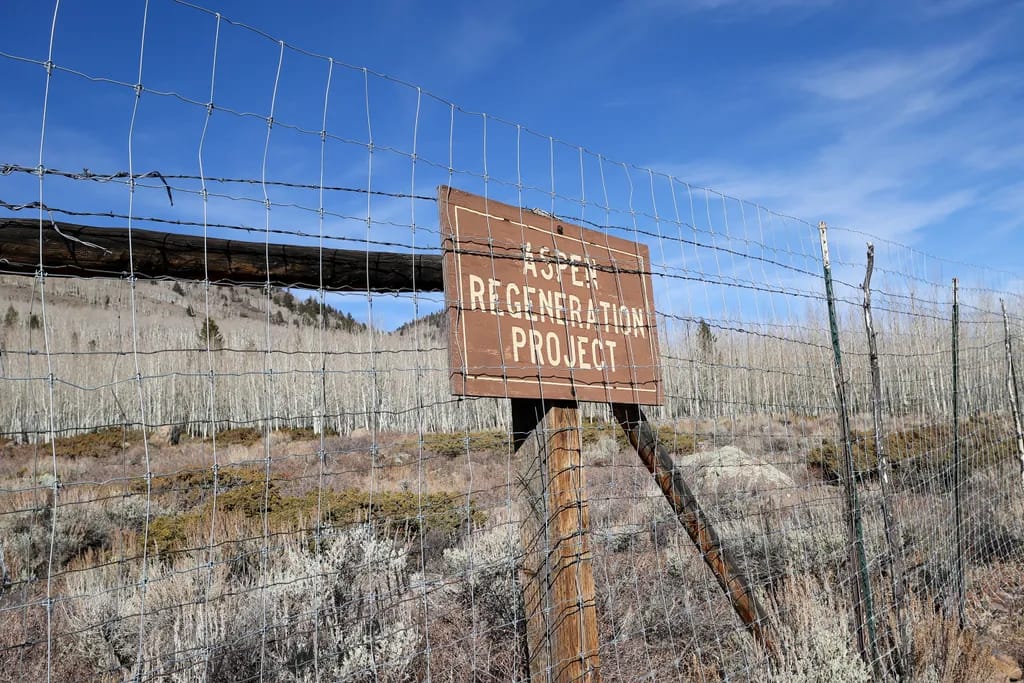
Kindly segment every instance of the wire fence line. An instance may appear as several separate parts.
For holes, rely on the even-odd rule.
[[[605,156],[438,98],[412,84],[308,52],[187,2],[146,2],[126,78],[122,61],[99,63],[60,48],[58,6],[45,58],[0,52],[0,71],[31,80],[45,95],[17,124],[39,138],[38,149],[0,158],[0,222],[32,217],[42,243],[58,238],[82,254],[91,245],[65,240],[73,223],[127,231],[128,269],[62,278],[60,262],[22,262],[0,248],[0,285],[7,300],[0,335],[0,677],[13,680],[559,680],[559,661],[532,670],[524,571],[531,564],[524,529],[523,464],[507,400],[451,396],[444,294],[327,288],[324,267],[307,287],[283,287],[271,280],[271,245],[441,257],[436,186],[447,185],[649,246],[665,404],[649,409],[658,442],[767,614],[775,650],[753,640],[605,404],[583,404],[579,431],[595,590],[600,678],[607,680],[979,680],[1024,654],[1024,516],[1013,366],[1020,367],[1021,299],[1012,274],[952,261],[852,229],[828,227],[832,296],[828,292],[818,225]],[[139,265],[137,236],[147,229],[265,244],[259,280],[244,286],[203,278],[154,277]],[[185,24],[197,48],[187,71],[156,56]],[[866,287],[867,241],[874,242],[873,278]],[[864,327],[867,290],[877,349]]]

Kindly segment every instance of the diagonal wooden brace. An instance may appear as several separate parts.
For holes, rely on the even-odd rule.
[[[773,656],[777,654],[774,636],[771,632],[767,614],[745,578],[722,544],[718,535],[701,509],[695,497],[659,440],[639,406],[630,404],[611,404],[614,415],[643,462],[652,475],[719,584],[728,597],[735,611],[751,634]]]

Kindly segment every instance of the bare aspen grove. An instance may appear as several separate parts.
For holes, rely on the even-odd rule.
[[[471,110],[390,76],[315,53],[189,3],[155,0],[127,79],[115,63],[63,47],[53,27],[43,54],[0,55],[0,64],[46,92],[30,151],[0,149],[0,681],[349,681],[570,681],[991,682],[1021,680],[1024,657],[1024,448],[1018,376],[1024,366],[1024,303],[1019,274],[932,255],[927,243],[895,241],[896,226],[830,226],[816,216],[794,217]],[[514,317],[513,336],[495,343],[471,325],[457,341],[463,351],[495,356],[496,396],[459,392],[451,326],[465,314],[448,260],[456,254],[495,270],[472,276],[463,300],[491,326]],[[590,400],[544,397],[544,371],[610,370],[612,351],[622,376],[657,384],[657,400]],[[463,191],[515,214],[498,220],[484,210],[478,251],[452,246],[446,196]],[[192,66],[148,72],[146,42],[178,41],[169,15],[195,29]],[[605,265],[585,249],[565,254],[522,236],[533,221],[559,237],[574,230],[603,237]],[[507,359],[536,366],[540,395],[524,398],[508,390]],[[68,144],[66,132],[107,114],[115,101],[122,124],[88,131],[95,145]],[[607,334],[649,343],[653,359],[637,360]],[[627,278],[652,286],[617,309]],[[597,304],[565,293],[565,281],[580,291],[601,284]],[[530,287],[497,277],[498,266],[543,283]],[[534,307],[546,307],[544,337],[532,324]]]

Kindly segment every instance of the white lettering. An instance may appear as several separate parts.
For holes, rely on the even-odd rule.
[[[603,362],[599,363],[598,360],[598,350],[601,349],[601,356],[604,357],[603,350],[600,339],[596,338],[591,342],[591,353],[593,360],[593,367],[597,370],[603,370],[604,366]]]
[[[632,311],[633,320],[634,336],[641,336],[646,338],[646,324],[644,310],[640,308],[633,308]]]
[[[554,276],[554,270],[549,258],[548,255],[550,251],[547,247],[543,247],[538,251],[542,261],[546,261],[547,265],[545,269],[540,272],[541,277],[547,280],[551,280]]]
[[[586,326],[587,329],[594,329],[598,323],[597,312],[595,308],[593,300],[589,300],[587,309]]]
[[[564,292],[555,292],[553,296],[553,303],[555,316],[558,321],[561,322],[565,319],[565,296]]]
[[[573,285],[580,287],[586,286],[586,282],[578,279],[578,275],[581,268],[578,264],[582,262],[581,256],[575,255],[570,256],[572,261],[571,270],[571,278]]]
[[[545,345],[550,366],[558,366],[560,362],[561,357],[560,338],[558,334],[554,332],[550,332],[546,334]]]
[[[498,291],[501,285],[501,281],[490,277],[487,282],[488,286],[489,311],[499,316],[505,315],[504,313],[500,308],[500,301]]]
[[[556,256],[558,263],[558,275],[557,279],[559,283],[563,282],[562,273],[569,269],[570,265],[570,255],[560,251],[557,251]]]
[[[475,274],[469,276],[471,310],[486,310],[484,299],[485,284],[483,279]]]
[[[574,327],[579,327],[581,324],[581,301],[576,295],[568,295],[569,313],[569,319]]]
[[[604,344],[608,352],[607,360],[610,368],[613,373],[616,370],[615,353],[614,353],[617,343],[609,340],[605,340]]]
[[[519,362],[519,350],[525,348],[527,341],[526,330],[517,326],[512,326],[512,343],[513,359],[515,362]]]
[[[535,320],[533,313],[534,309],[532,304],[531,297],[537,290],[535,287],[529,286],[524,287],[524,293],[523,297],[524,301],[524,319],[531,321]]]
[[[542,336],[540,332],[535,330],[530,330],[530,343],[531,363],[536,364],[543,364],[542,349]]]
[[[536,265],[532,251],[532,244],[528,242],[524,246],[524,258],[523,275],[530,274],[537,278],[537,270]]]
[[[577,350],[576,354],[580,369],[585,369],[583,370],[591,369],[591,365],[586,360],[586,355],[587,351],[585,347],[588,338],[584,336],[577,336],[575,346]]]
[[[508,283],[506,290],[506,303],[509,316],[513,318],[522,318],[522,313],[521,312],[522,308],[520,303],[513,299],[518,299],[520,292],[519,287],[514,283]]]
[[[550,319],[554,319],[554,313],[552,303],[552,292],[548,290],[540,290],[537,292],[538,296],[538,301],[539,317],[542,321],[546,317]]]

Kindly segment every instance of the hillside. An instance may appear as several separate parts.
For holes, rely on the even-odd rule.
[[[238,320],[253,320],[265,323],[268,312],[272,326],[319,327],[320,302],[314,293],[296,293],[275,287],[269,300],[259,288],[210,286],[208,303],[203,284],[149,280],[138,282],[135,293],[137,314],[151,320],[155,318],[172,329],[178,330],[192,325],[198,328],[207,309],[213,320],[229,323]],[[88,321],[75,319],[74,313],[90,308],[90,316],[100,311],[109,311],[110,315],[99,313],[102,319],[131,313],[131,292],[125,281],[119,280],[49,278],[47,282],[46,304],[53,315],[70,315],[68,321],[74,326],[89,327]],[[4,328],[11,328],[17,321],[29,321],[32,314],[40,315],[41,307],[37,281],[31,278],[12,276],[0,276],[0,302],[6,315]],[[325,329],[353,332],[367,331],[366,324],[355,319],[352,314],[332,305],[328,299],[324,306]],[[402,326],[406,332],[412,322]]]
[[[290,422],[312,427],[314,414],[334,415],[333,428],[342,431],[366,425],[373,405],[384,401],[383,384],[370,388],[366,382],[353,382],[354,373],[412,370],[431,371],[441,392],[446,360],[439,354],[429,362],[414,358],[415,349],[438,353],[444,345],[436,316],[408,322],[392,333],[370,328],[346,311],[327,303],[321,328],[319,303],[315,296],[276,289],[269,298],[256,288],[210,286],[208,291],[201,283],[139,281],[133,294],[127,280],[46,279],[45,317],[37,279],[0,275],[0,378],[12,380],[5,391],[11,398],[0,407],[0,432],[21,437],[44,431],[43,418],[49,410],[44,377],[52,371],[57,381],[53,401],[57,430],[144,421],[151,424],[218,422],[230,415],[232,423],[244,423],[263,418],[277,400],[289,406]],[[312,373],[319,367],[324,370],[330,398],[325,399]],[[146,415],[142,415],[134,377],[141,373]],[[387,400],[393,400],[409,382],[387,382],[396,389]]]

